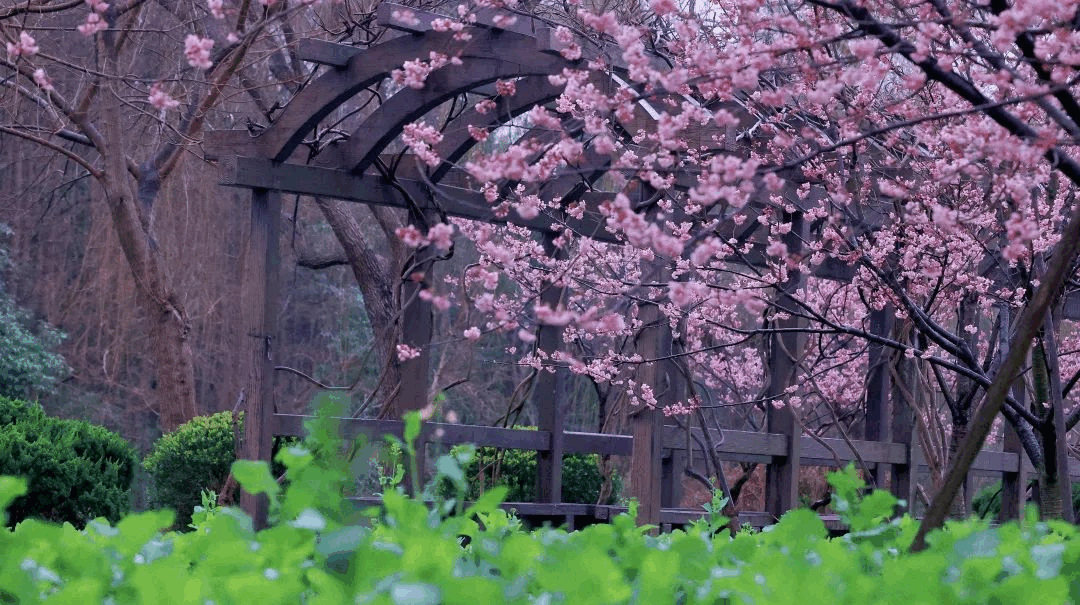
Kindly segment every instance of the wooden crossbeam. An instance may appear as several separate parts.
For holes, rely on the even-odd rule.
[[[469,443],[477,446],[527,450],[541,452],[550,450],[550,433],[546,431],[443,423],[423,423],[422,438],[429,442],[439,442],[447,446]],[[779,434],[724,430],[722,442],[715,447],[723,460],[744,460],[749,457],[757,461],[767,463],[786,453],[786,436]],[[566,431],[564,449],[565,453],[598,453],[602,455],[629,456],[632,450],[632,436],[620,435]],[[834,451],[843,465],[856,460],[852,448],[841,438],[824,438],[819,440],[803,435],[801,439],[801,457],[804,465],[836,466]],[[902,443],[886,443],[852,439],[851,444],[867,464],[904,464],[907,460],[907,445]],[[377,438],[384,434],[403,436],[404,422],[396,420],[341,418],[345,437],[350,440],[360,435]],[[971,471],[981,474],[1017,472],[1020,456],[1012,452],[984,451],[977,456]],[[274,435],[304,436],[303,422],[311,416],[286,414],[273,414]],[[682,450],[686,441],[681,428],[664,426],[662,440],[664,450]],[[1069,465],[1071,477],[1080,478],[1080,460],[1073,459]],[[1034,472],[1029,462],[1025,460],[1025,472]],[[695,446],[695,457],[700,458],[703,452]],[[916,456],[918,465],[925,469],[920,456]]]

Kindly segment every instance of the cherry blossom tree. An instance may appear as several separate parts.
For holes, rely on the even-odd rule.
[[[565,259],[544,258],[529,234],[460,227],[485,253],[482,269],[511,275],[534,295],[500,302],[485,329],[517,330],[529,322],[567,326],[568,341],[626,337],[644,327],[637,318],[644,304],[658,304],[682,347],[679,356],[693,377],[715,382],[723,364],[746,357],[739,345],[758,346],[767,335],[793,330],[808,335],[801,345],[827,352],[822,359],[851,357],[870,342],[917,361],[946,406],[952,430],[947,450],[963,469],[986,436],[1000,405],[1039,470],[1046,512],[1053,515],[1059,501],[1068,519],[1068,476],[1062,473],[1067,422],[1063,397],[1075,381],[1060,372],[1075,353],[1059,354],[1064,311],[1062,294],[1075,270],[1074,197],[1080,171],[1070,152],[1080,113],[1069,89],[1076,58],[1075,5],[1044,2],[974,4],[944,1],[921,4],[854,2],[761,3],[736,1],[713,4],[707,13],[688,11],[671,2],[652,3],[670,37],[582,9],[579,30],[556,29],[563,55],[581,66],[551,78],[564,92],[551,109],[531,112],[531,124],[561,134],[556,143],[539,146],[529,139],[461,166],[503,211],[531,217],[540,212],[568,222],[585,209],[536,194],[538,184],[583,170],[587,153],[610,158],[610,198],[596,209],[619,246],[595,244],[568,223],[557,242]],[[530,353],[524,363],[564,365],[595,380],[625,385],[631,405],[658,405],[649,384],[633,384],[630,368],[644,360],[623,348],[607,346],[590,355]],[[842,371],[788,388],[774,404],[803,405],[806,390],[833,401],[844,383]],[[537,302],[539,275],[556,275],[575,292],[555,308]],[[1006,393],[1035,341],[1032,405]],[[872,311],[888,311],[901,326],[891,335],[875,334],[868,322]],[[411,146],[428,166],[437,165],[430,134]],[[599,73],[626,83],[609,93],[592,84]],[[669,411],[685,412],[701,403],[693,390]],[[655,127],[645,130],[635,116],[648,105]],[[942,478],[943,492],[955,492],[955,471]],[[572,131],[563,125],[569,116],[585,125]],[[850,341],[829,351],[822,341]],[[596,323],[624,309],[613,324]],[[810,276],[831,276],[832,286]]]

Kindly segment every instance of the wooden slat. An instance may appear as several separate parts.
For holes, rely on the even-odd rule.
[[[561,503],[505,502],[500,505],[502,509],[515,513],[523,518],[536,517],[581,517],[605,521],[629,511],[626,506],[608,505]],[[702,508],[662,508],[660,512],[658,525],[685,525],[703,518],[706,514]],[[739,511],[739,521],[757,529],[773,524],[775,520],[770,513],[758,511]],[[350,497],[349,500],[359,507],[381,507],[381,497]],[[840,521],[838,515],[820,515],[827,529],[838,531],[848,529]]]
[[[665,455],[662,459],[662,477],[661,508],[679,507],[683,498],[682,481],[688,460],[686,450],[672,450],[672,456]]]
[[[522,449],[540,451],[546,450],[551,437],[547,432],[495,427],[440,423],[423,423],[422,430],[428,441],[452,445],[471,442],[479,447],[489,447]],[[345,436],[348,440],[360,435],[365,435],[373,439],[378,439],[384,434],[390,434],[401,438],[403,434],[404,422],[396,420],[388,420],[341,418]],[[276,425],[275,435],[289,435],[304,436],[303,421],[311,416],[281,414],[274,414]]]
[[[297,55],[301,60],[339,68],[345,68],[352,57],[362,54],[364,50],[360,48],[343,44],[335,43],[309,38],[305,38],[300,40],[297,46]]]
[[[774,456],[782,456],[787,453],[786,440],[784,435],[746,431],[728,430],[724,429],[721,436],[714,436],[713,440],[716,444],[716,451],[721,454],[746,454],[770,458]],[[685,437],[681,429],[670,426],[664,426],[664,447],[670,449],[679,449],[684,447]],[[700,428],[693,428],[694,432],[700,435]],[[729,459],[727,455],[722,458]]]
[[[257,139],[246,130],[209,130],[204,133],[202,146],[205,159],[213,161],[234,156],[258,156],[258,150]]]
[[[629,435],[617,435],[593,433],[575,432],[568,431],[564,433],[566,453],[597,453],[604,455],[631,456],[633,438]]]
[[[1018,468],[1018,456],[1014,453],[1003,452],[981,451],[977,456],[971,467],[972,471],[997,473],[1006,472],[1017,472]]]
[[[905,464],[907,458],[907,445],[900,443],[888,443],[860,440],[852,440],[852,444],[858,451],[864,462],[871,463]],[[827,466],[835,466],[836,462],[832,452],[816,440],[807,436],[802,437],[803,459],[809,458],[827,461]],[[820,439],[833,449],[841,460],[841,466],[857,459],[845,440],[833,438]]]
[[[261,187],[297,194],[326,197],[368,204],[408,209],[412,203],[438,210],[452,216],[495,224],[508,223],[539,231],[558,232],[567,227],[586,237],[606,242],[618,242],[606,229],[604,220],[596,211],[588,212],[580,219],[568,217],[557,221],[544,214],[528,220],[512,212],[501,218],[495,215],[490,205],[479,191],[440,185],[440,194],[434,201],[427,183],[408,179],[398,179],[392,184],[379,175],[355,175],[343,170],[327,167],[287,163],[277,163],[261,158],[238,156],[222,159],[221,185],[250,188]],[[610,193],[602,198],[611,198]],[[592,193],[591,197],[601,198]]]

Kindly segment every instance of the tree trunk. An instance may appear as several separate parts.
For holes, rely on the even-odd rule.
[[[194,376],[193,355],[189,340],[190,326],[186,318],[174,308],[163,308],[153,304],[151,308],[151,354],[156,367],[156,398],[160,424],[163,432],[170,432],[197,415]]]
[[[350,205],[340,201],[318,198],[317,202],[345,253],[354,276],[363,296],[364,304],[373,333],[375,352],[380,368],[379,381],[373,399],[381,410],[395,409],[398,388],[401,382],[402,369],[395,350],[399,334],[395,321],[399,307],[395,298],[394,285],[398,278],[368,244]]]
[[[168,282],[160,249],[152,241],[149,213],[154,199],[136,201],[134,181],[130,176],[122,143],[117,147],[108,149],[106,154],[108,170],[101,182],[120,246],[125,256],[140,295],[137,300],[142,309],[149,340],[149,354],[155,365],[155,405],[162,431],[170,432],[197,414],[192,353],[189,341],[190,323],[179,297]],[[112,141],[124,141],[119,124],[111,124],[109,136]]]
[[[1063,413],[1061,409],[1060,386],[1059,369],[1055,359],[1050,358],[1056,351],[1056,341],[1051,330],[1044,330],[1044,341],[1037,341],[1032,352],[1032,362],[1035,399],[1041,411],[1048,411],[1038,433],[1041,439],[1043,455],[1042,464],[1038,465],[1039,483],[1040,517],[1045,520],[1052,519],[1063,519],[1071,522],[1073,518],[1070,483],[1067,474],[1067,449],[1063,446],[1064,435],[1058,433],[1059,424],[1063,424]],[[1053,324],[1052,317],[1046,323],[1049,329]]]
[[[968,433],[968,425],[965,418],[958,418],[954,417],[952,429],[950,435],[948,450],[948,454],[949,464],[952,464],[955,459],[960,444]],[[966,516],[967,512],[967,504],[965,496],[965,490],[961,490],[954,499],[950,508],[950,516],[954,518],[962,518]]]

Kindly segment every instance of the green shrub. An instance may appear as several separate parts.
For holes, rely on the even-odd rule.
[[[1002,483],[999,481],[978,491],[972,500],[972,513],[983,518],[996,519],[1000,515],[1002,496]],[[1072,482],[1072,497],[1074,510],[1080,510],[1080,483]],[[1036,481],[1032,480],[1028,487],[1034,487]]]
[[[128,509],[136,459],[132,446],[118,435],[104,428],[83,421],[63,419],[47,416],[39,406],[0,397],[0,475],[24,476],[29,482],[28,493],[14,501],[9,511],[9,523],[13,525],[25,519],[33,517],[59,522],[69,522],[80,528],[91,519],[104,516],[115,523]]]
[[[492,486],[507,486],[506,502],[530,502],[536,500],[537,455],[536,451],[514,450],[501,450],[484,446],[477,449],[476,458],[466,469],[469,489],[465,497],[473,501]],[[598,502],[604,479],[599,466],[599,454],[564,454],[562,468],[562,502],[593,504]],[[616,502],[621,488],[621,482],[618,474],[612,473],[612,491],[605,503],[611,504]],[[444,495],[449,495],[450,487],[444,484],[441,489]]]
[[[194,507],[201,504],[201,495],[204,489],[219,493],[226,481],[232,464],[236,459],[234,429],[231,411],[209,416],[197,417],[182,425],[176,430],[159,438],[155,443],[151,452],[143,461],[143,466],[150,478],[150,498],[153,506],[170,508],[176,512],[176,528],[187,528]],[[239,413],[239,426],[235,427],[236,434],[243,434],[243,413]],[[275,476],[279,476],[284,468],[275,465]],[[275,439],[275,453],[281,440]],[[290,443],[298,440],[288,439]]]
[[[5,426],[17,422],[32,419],[37,420],[45,417],[46,415],[40,405],[15,399],[10,399],[0,395],[0,426]]]

